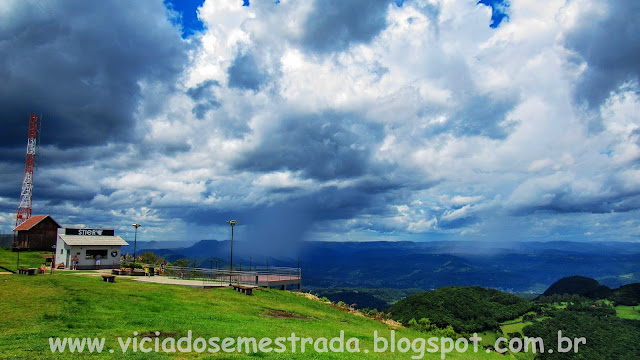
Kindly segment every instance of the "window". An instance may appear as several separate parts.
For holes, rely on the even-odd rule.
[[[100,255],[103,259],[107,258],[107,256],[108,250],[104,249],[105,250],[99,249],[91,250],[87,249],[86,252],[86,257],[84,258],[95,258],[96,255]]]

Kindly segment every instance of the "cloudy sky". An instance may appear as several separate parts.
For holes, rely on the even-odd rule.
[[[23,176],[29,113],[43,114],[41,138],[34,184],[33,214],[51,214],[61,225],[114,228],[127,239],[133,236],[131,222],[142,223],[140,240],[189,240],[229,238],[228,219],[238,219],[237,238],[271,244],[302,240],[469,240],[482,241],[565,240],[588,241],[616,240],[639,241],[640,230],[640,1],[547,0],[543,5],[538,0],[440,0],[264,1],[228,0],[71,1],[5,0],[0,6],[0,225],[3,234],[12,231]]]

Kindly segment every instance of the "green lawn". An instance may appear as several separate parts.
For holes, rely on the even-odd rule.
[[[245,354],[155,353],[128,352],[122,355],[117,338],[133,337],[134,332],[138,333],[138,340],[147,335],[154,337],[156,331],[160,332],[160,342],[167,337],[185,337],[191,329],[194,338],[229,337],[277,338],[290,336],[293,331],[297,336],[317,338],[324,337],[330,339],[340,335],[340,330],[344,330],[346,339],[353,337],[360,339],[360,350],[373,349],[374,331],[378,331],[379,336],[390,337],[390,326],[369,318],[355,315],[293,293],[278,290],[254,291],[254,296],[246,296],[228,288],[206,289],[136,282],[119,276],[115,283],[105,283],[98,277],[59,271],[52,275],[0,275],[0,299],[2,303],[2,315],[0,319],[0,355],[7,359],[123,358],[128,359],[197,359],[241,357],[250,356]],[[51,354],[49,344],[49,337],[105,337],[105,349],[115,349],[115,355],[106,351],[101,354]],[[404,354],[398,353],[318,354],[313,351],[293,354],[259,353],[252,356],[271,358],[327,358],[332,359],[389,358],[409,359],[417,353],[410,351]],[[482,350],[478,353],[448,354],[447,359],[497,359],[505,357],[493,353],[489,355]],[[405,337],[411,340],[430,335],[403,328],[396,330],[396,338]],[[424,358],[439,358],[439,354],[427,354]]]

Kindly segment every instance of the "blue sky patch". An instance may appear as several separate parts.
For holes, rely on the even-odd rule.
[[[197,16],[197,8],[201,6],[204,2],[204,0],[166,0],[165,3],[167,7],[179,13],[181,17],[174,20],[182,26],[182,37],[186,38],[197,32],[204,30],[204,25]]]
[[[491,7],[492,11],[492,14],[490,27],[495,28],[499,27],[503,20],[509,21],[508,9],[510,5],[508,1],[504,0],[479,0],[477,4],[480,4]]]

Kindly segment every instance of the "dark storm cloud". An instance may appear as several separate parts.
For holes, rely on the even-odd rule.
[[[235,88],[252,90],[257,91],[262,83],[267,80],[267,76],[259,68],[252,54],[246,54],[244,55],[238,55],[228,70],[229,80],[229,86]]]
[[[356,177],[367,173],[370,169],[370,157],[373,150],[371,146],[382,138],[382,131],[381,126],[364,123],[355,115],[326,112],[319,115],[304,115],[287,117],[283,119],[263,137],[262,141],[252,150],[245,153],[235,165],[237,169],[265,172],[282,170],[301,171],[307,177],[325,180]]]
[[[471,215],[471,216],[458,218],[450,220],[440,220],[437,226],[442,229],[458,229],[467,227],[477,223],[481,221],[479,217]]]
[[[0,162],[0,198],[5,198],[16,199],[15,208],[18,204],[18,199],[20,195],[20,186],[22,185],[24,169],[25,171],[24,158],[21,163],[15,162]],[[33,175],[36,180],[37,178],[37,173]],[[15,209],[11,210],[15,212]]]
[[[37,192],[33,196],[40,200],[45,200],[46,206],[51,206],[60,205],[64,203],[68,203],[85,206],[90,201],[94,198],[99,190],[93,187],[87,187],[69,181],[63,176],[57,176],[53,177],[41,177],[37,183]],[[108,193],[101,191],[102,195],[107,195]],[[37,196],[35,195],[45,194],[45,196]]]
[[[551,194],[545,194],[549,199],[545,204],[537,205],[528,205],[521,207],[513,212],[517,215],[528,215],[540,211],[544,212],[565,213],[586,213],[603,214],[617,212],[625,212],[634,211],[640,209],[640,192],[636,191],[632,192],[627,191],[611,194],[602,194],[591,196],[578,194],[568,189],[561,189]],[[611,184],[612,188],[617,185]]]
[[[352,185],[344,187],[331,186],[321,187],[316,191],[293,197],[286,201],[269,206],[259,205],[246,205],[225,209],[206,207],[198,208],[194,207],[184,208],[169,207],[161,210],[166,218],[182,218],[185,222],[206,226],[216,223],[223,224],[226,219],[236,219],[248,226],[242,236],[243,241],[249,243],[252,250],[269,256],[284,255],[289,256],[294,255],[300,243],[314,227],[323,222],[350,219],[363,214],[374,216],[388,214],[390,205],[403,200],[406,195],[405,190],[409,187],[416,185],[414,180],[408,185],[399,178],[381,176],[355,181]]]
[[[207,80],[195,87],[187,90],[186,94],[190,96],[194,101],[198,101],[205,100],[211,96],[210,88],[220,86],[219,82],[214,80]]]
[[[137,2],[121,1],[24,1],[14,2],[5,14],[0,17],[0,116],[4,120],[3,133],[0,140],[4,148],[22,145],[26,136],[27,117],[30,112],[43,113],[43,125],[47,132],[42,132],[42,142],[63,147],[97,145],[110,141],[120,142],[129,140],[133,135],[133,115],[140,99],[139,82],[172,84],[174,78],[181,70],[186,53],[179,32],[169,23],[162,0]]]
[[[323,221],[350,219],[364,213],[377,215],[386,211],[386,202],[382,200],[386,197],[393,196],[389,193],[393,187],[385,184],[384,189],[364,183],[359,183],[353,186],[345,188],[325,187],[314,193],[290,201],[265,208],[260,208],[241,215],[251,227],[246,238],[252,248],[268,255],[294,255],[310,230],[317,224]]]
[[[590,106],[597,107],[608,97],[609,93],[622,83],[629,80],[639,80],[640,72],[640,20],[640,2],[636,0],[619,0],[605,3],[608,10],[607,17],[594,20],[593,14],[585,14],[579,21],[577,27],[566,36],[566,47],[575,51],[587,62],[587,69],[577,87],[577,95],[580,100],[586,100]]]
[[[385,28],[387,7],[392,2],[388,0],[357,0],[353,1],[331,0],[326,1],[316,0],[313,9],[309,14],[304,25],[304,34],[302,40],[302,45],[313,51],[325,53],[344,50],[354,43],[366,43],[370,41]]]
[[[203,119],[206,113],[210,110],[218,108],[221,104],[214,95],[211,90],[214,87],[218,87],[220,86],[219,82],[212,80],[208,80],[193,88],[189,89],[185,92],[189,96],[197,103],[192,110],[192,113],[199,119]]]

